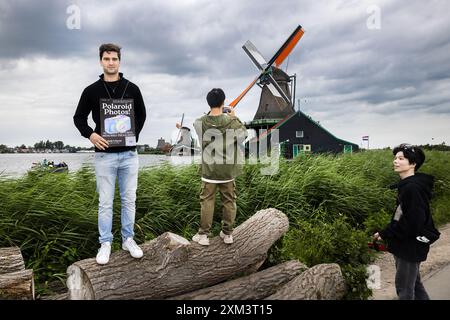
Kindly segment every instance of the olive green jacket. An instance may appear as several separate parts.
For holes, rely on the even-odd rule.
[[[194,127],[198,136],[202,152],[202,162],[200,167],[201,177],[213,180],[229,180],[233,179],[242,173],[243,164],[245,160],[245,156],[243,152],[244,147],[243,143],[247,135],[247,130],[241,121],[236,116],[232,116],[225,114],[217,116],[205,115],[194,121]]]

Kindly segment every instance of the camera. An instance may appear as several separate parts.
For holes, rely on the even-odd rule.
[[[223,107],[223,113],[230,113],[232,110],[232,108],[228,107]]]

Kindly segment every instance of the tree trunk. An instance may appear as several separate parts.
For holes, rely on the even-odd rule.
[[[111,255],[109,264],[101,266],[97,264],[94,258],[79,261],[69,266],[67,283],[69,290],[69,299],[160,299],[193,291],[204,287],[208,287],[240,275],[264,260],[270,247],[278,239],[288,230],[288,218],[281,211],[274,209],[266,209],[258,212],[236,228],[233,234],[235,242],[230,245],[224,244],[220,237],[212,238],[210,246],[205,247],[191,242],[177,235],[166,232],[154,240],[144,243],[141,247],[144,252],[144,257],[140,259],[133,259],[128,252],[122,251],[116,252]]]
[[[34,286],[33,271],[29,269],[25,270],[17,271],[0,275],[0,299],[14,299],[18,300],[23,299],[23,300],[28,299],[34,300]]]
[[[25,269],[24,261],[21,252],[20,248],[16,247],[9,247],[5,248],[0,248],[0,274],[8,273],[23,270]]]
[[[64,292],[64,293],[55,294],[51,295],[43,296],[39,299],[42,300],[68,300],[68,292]]]
[[[330,264],[320,264],[316,265],[302,273],[279,289],[277,292],[272,295],[267,297],[268,300],[338,300],[342,298],[346,291],[345,281],[340,268],[338,264],[332,263]]]
[[[8,247],[6,248],[0,248],[0,299],[30,299],[34,300],[35,296],[34,289],[34,283],[33,270],[25,270],[25,266],[23,257],[19,247]]]
[[[171,300],[258,300],[275,293],[277,289],[307,269],[306,265],[301,263],[296,260],[292,260],[272,267],[248,276],[225,282],[206,288],[185,294],[168,298]]]

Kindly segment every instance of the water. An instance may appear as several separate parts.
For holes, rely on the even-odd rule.
[[[41,161],[45,159],[52,161],[56,164],[64,161],[68,166],[70,172],[74,172],[78,170],[85,164],[93,167],[94,153],[55,153],[51,154],[45,153],[34,153],[30,154],[0,154],[0,177],[20,177],[26,173],[31,168],[33,164]],[[139,164],[140,168],[148,167],[158,165],[164,162],[170,161],[170,157],[163,155],[139,155]]]

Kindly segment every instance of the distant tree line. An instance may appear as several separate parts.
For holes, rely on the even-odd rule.
[[[63,142],[62,141],[58,141],[52,142],[48,140],[44,142],[43,140],[40,141],[34,144],[34,149],[41,150],[49,149],[50,150],[54,150],[56,149],[61,150],[69,147],[71,146],[65,146]]]
[[[45,141],[42,140],[34,144],[34,149],[37,150],[53,150],[51,151],[59,150],[59,151],[64,149],[71,153],[74,152],[82,150],[93,150],[94,148],[95,147],[86,148],[78,147],[67,145],[64,144],[63,141],[57,141],[53,142],[49,140]]]
[[[450,151],[450,146],[446,145],[445,142],[443,142],[440,144],[433,145],[427,144],[425,145],[421,145],[417,146],[425,150],[429,150],[446,151]]]
[[[32,150],[36,152],[43,152],[47,150],[56,151],[67,150],[66,152],[72,153],[83,150],[94,150],[93,146],[88,148],[84,147],[77,147],[63,144],[63,141],[57,141],[53,142],[49,140],[43,141],[36,142],[33,146],[28,146],[28,147],[24,144],[14,147],[9,147],[6,145],[0,143],[0,153],[24,152],[25,149]],[[167,150],[161,150],[157,148],[152,148],[147,144],[137,146],[139,154],[165,154]]]
[[[14,152],[14,150],[34,149],[36,151],[42,151],[49,150],[53,151],[58,150],[60,151],[64,149],[71,153],[82,150],[93,150],[95,147],[85,148],[72,146],[63,144],[63,141],[57,141],[53,142],[49,140],[45,141],[41,140],[42,141],[37,142],[32,146],[28,146],[28,147],[24,144],[12,148],[0,143],[0,153],[9,153]]]
[[[143,144],[145,145],[138,145],[137,147],[139,155],[140,154],[157,154],[161,155],[165,154],[163,151],[157,148],[150,147],[148,144]]]
[[[0,153],[8,153],[10,149],[9,147],[3,144],[0,144]]]
[[[419,147],[424,150],[429,150],[446,151],[450,151],[450,146],[447,146],[444,141],[440,144],[431,145],[433,144],[419,145],[416,146]],[[384,150],[391,150],[390,146],[385,148],[382,149]]]

